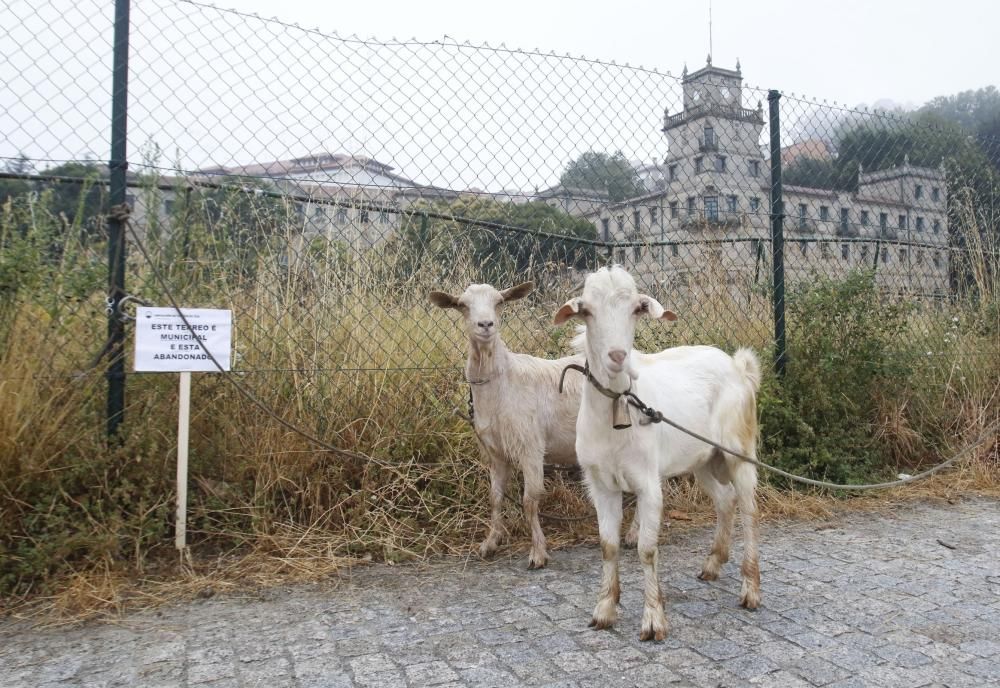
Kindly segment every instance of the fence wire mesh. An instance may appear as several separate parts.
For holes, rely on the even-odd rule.
[[[642,325],[637,343],[646,350],[684,343],[747,345],[773,355],[775,298],[788,298],[789,370],[836,366],[836,339],[872,339],[863,311],[906,334],[906,349],[888,350],[877,336],[863,360],[909,359],[930,377],[997,356],[997,141],[940,120],[832,107],[785,95],[779,99],[780,166],[773,159],[768,91],[744,83],[741,65],[685,67],[680,75],[563,56],[451,42],[377,41],[346,38],[193,2],[145,0],[130,8],[127,199],[132,209],[126,292],[161,306],[168,298],[154,275],[162,272],[179,304],[233,308],[235,327],[234,371],[267,404],[337,444],[381,452],[389,426],[413,428],[413,436],[451,431],[466,393],[460,372],[467,341],[455,314],[430,307],[426,294],[435,289],[459,293],[470,283],[489,282],[500,288],[533,279],[536,292],[504,313],[502,334],[511,349],[548,357],[565,354],[571,332],[550,326],[553,311],[578,288],[586,272],[614,261],[628,268],[641,287],[682,315],[675,327]],[[71,376],[90,370],[105,341],[107,180],[111,97],[112,14],[106,2],[9,3],[1,8],[0,125],[3,132],[2,331],[6,348],[23,347],[46,362],[43,369],[23,368],[25,375]],[[775,219],[783,220],[783,283],[774,284]],[[398,454],[432,454],[436,443],[401,442]],[[130,394],[162,383],[146,376],[128,375]],[[209,398],[226,396],[218,381],[204,382]],[[782,214],[771,205],[780,167]],[[860,306],[838,309],[836,299],[853,295]],[[968,327],[965,321],[967,308],[986,314]]]

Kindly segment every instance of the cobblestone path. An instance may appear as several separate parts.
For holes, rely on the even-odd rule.
[[[523,559],[439,563],[424,567],[372,567],[355,570],[349,582],[325,588],[310,586],[272,591],[263,599],[217,598],[131,615],[116,624],[99,623],[63,630],[36,630],[20,622],[0,621],[0,687],[49,688],[72,686],[294,687],[403,686],[752,686],[1000,686],[1000,502],[978,499],[951,504],[917,504],[888,515],[851,514],[826,523],[768,524],[762,530],[762,609],[752,613],[738,608],[738,565],[730,561],[716,583],[695,580],[712,534],[703,528],[664,538],[660,562],[671,630],[665,643],[643,643],[638,640],[641,605],[640,568],[633,550],[623,556],[620,619],[612,632],[587,629],[596,594],[600,556],[595,546],[556,551],[548,569],[528,572]]]

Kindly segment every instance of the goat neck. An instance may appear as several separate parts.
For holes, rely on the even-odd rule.
[[[606,366],[590,363],[588,358],[588,364],[591,376],[608,390],[617,393],[623,393],[630,390],[633,384],[633,380],[636,376],[628,366],[618,372],[609,370]],[[598,391],[598,396],[603,396]]]
[[[486,341],[474,336],[469,338],[470,347],[465,371],[467,380],[471,382],[480,382],[494,379],[503,374],[507,367],[508,349],[498,334],[494,336]]]

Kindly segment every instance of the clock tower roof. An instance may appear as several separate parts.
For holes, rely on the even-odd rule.
[[[711,115],[725,118],[758,123],[763,123],[763,114],[760,108],[753,110],[744,109],[742,103],[742,75],[739,61],[735,70],[727,69],[713,65],[709,57],[706,66],[693,72],[685,71],[681,80],[683,93],[683,110],[679,113],[671,115],[668,110],[665,114],[663,131],[666,132],[685,122]]]

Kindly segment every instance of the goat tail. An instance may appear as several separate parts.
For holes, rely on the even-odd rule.
[[[749,348],[744,347],[737,350],[733,356],[734,361],[743,377],[755,394],[759,391],[761,380],[761,369],[759,359],[755,352]]]

